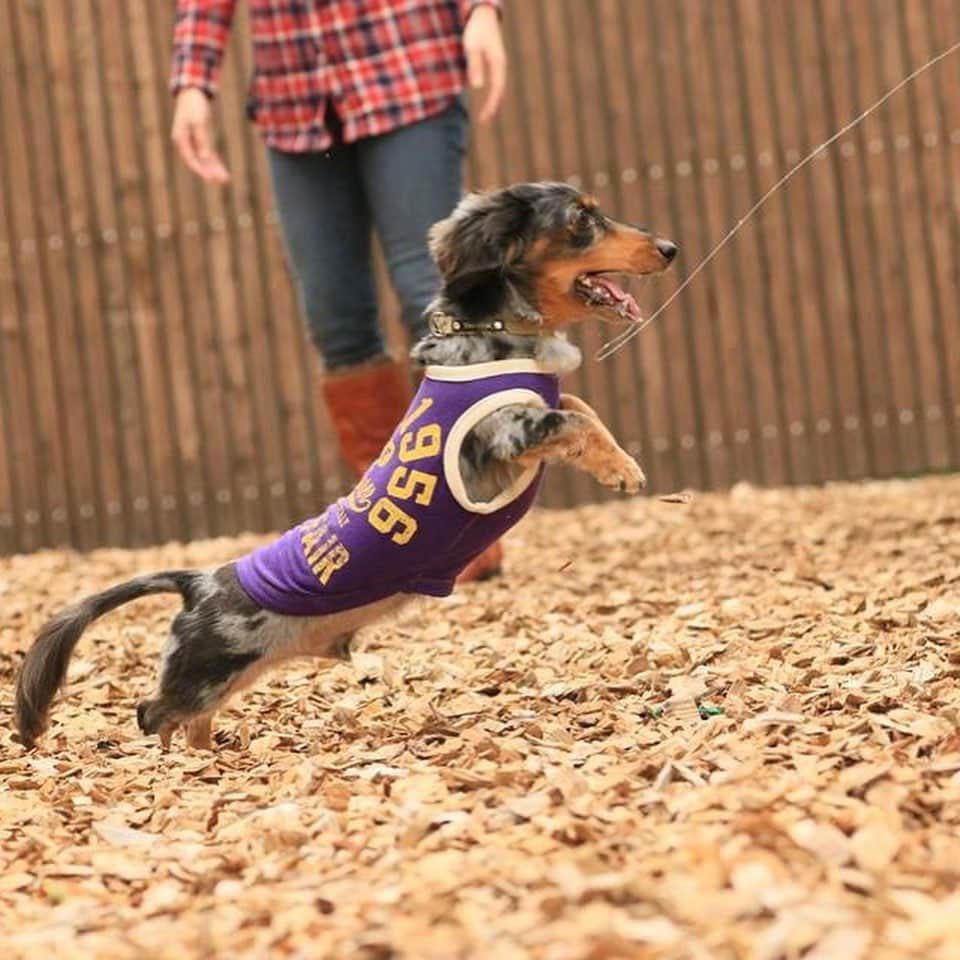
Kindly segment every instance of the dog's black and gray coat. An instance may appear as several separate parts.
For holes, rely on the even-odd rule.
[[[523,184],[500,191],[467,196],[448,219],[434,226],[429,240],[444,283],[429,313],[445,319],[445,333],[426,336],[411,352],[416,364],[454,366],[517,358],[533,358],[546,370],[562,374],[578,367],[580,352],[565,339],[562,328],[593,315],[626,320],[636,305],[605,276],[609,272],[646,273],[665,269],[675,251],[674,245],[604,216],[592,199],[563,184]],[[259,608],[241,588],[232,562],[211,571],[170,571],[135,578],[84,600],[55,617],[42,630],[27,655],[17,684],[15,717],[22,743],[29,748],[44,730],[53,696],[65,680],[70,656],[86,627],[95,619],[136,598],[162,592],[180,593],[184,608],[175,616],[161,655],[158,693],[137,708],[137,720],[144,733],[158,733],[166,746],[174,729],[184,724],[189,744],[209,747],[211,716],[230,694],[246,686],[272,665],[299,656],[347,659],[353,632],[398,608],[407,598],[401,594],[357,609],[321,617],[288,617]],[[564,395],[560,411],[518,404],[499,409],[478,423],[466,438],[460,453],[461,473],[472,501],[491,500],[534,462],[565,461],[587,471],[612,488],[633,492],[643,484],[643,474],[583,401]]]

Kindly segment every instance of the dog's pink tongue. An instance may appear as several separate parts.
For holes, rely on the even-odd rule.
[[[638,321],[642,319],[642,315],[638,305],[634,297],[625,291],[611,280],[605,277],[595,275],[592,279],[594,283],[602,287],[612,298],[616,303],[624,305],[627,312],[633,320]]]
[[[626,292],[611,280],[603,276],[593,275],[592,282],[596,285],[602,287],[616,302],[622,302],[627,296]]]

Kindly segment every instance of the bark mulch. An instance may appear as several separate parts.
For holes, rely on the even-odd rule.
[[[215,753],[187,750],[178,738],[169,754],[135,728],[134,703],[149,692],[173,597],[146,598],[95,624],[81,643],[47,737],[29,754],[14,741],[9,724],[13,679],[24,649],[42,621],[71,599],[143,570],[220,562],[259,542],[251,537],[133,551],[51,552],[0,559],[0,953],[5,958],[357,957],[603,960],[610,958],[829,959],[960,958],[960,477],[909,481],[697,496],[688,504],[639,499],[530,517],[509,539],[508,578],[463,589],[447,601],[419,601],[361,638],[353,664],[293,666],[271,676],[220,716]]]

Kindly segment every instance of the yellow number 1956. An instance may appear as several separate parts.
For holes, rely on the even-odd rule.
[[[379,498],[367,515],[369,523],[379,532],[390,535],[392,541],[400,545],[408,543],[417,532],[418,522],[389,497],[404,501],[411,501],[422,506],[430,506],[437,484],[437,477],[424,471],[402,465],[435,456],[442,450],[442,430],[439,424],[432,423],[403,434],[399,444],[399,458],[402,464],[395,467],[387,484],[386,493],[390,495]],[[395,453],[392,441],[384,450],[377,462],[378,466],[386,466]]]

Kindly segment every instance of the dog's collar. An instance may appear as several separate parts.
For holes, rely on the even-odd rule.
[[[432,333],[437,336],[476,335],[498,332],[524,336],[541,336],[543,332],[542,320],[514,317],[466,324],[448,314],[441,311],[430,313],[428,320]]]

